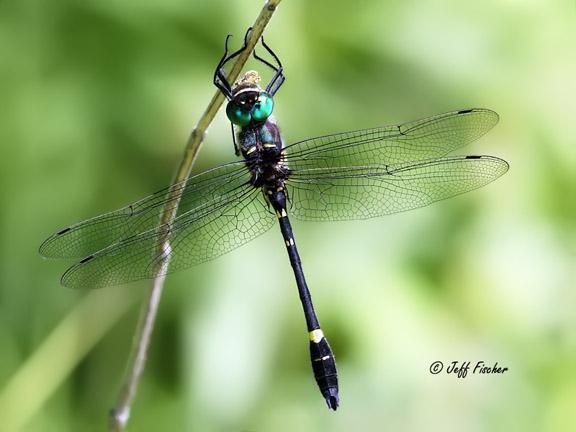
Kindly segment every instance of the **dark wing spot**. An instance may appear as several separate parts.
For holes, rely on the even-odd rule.
[[[79,264],[83,264],[94,258],[94,255],[89,255],[91,256],[88,256],[82,259],[79,263]]]
[[[467,110],[462,110],[458,111],[458,114],[464,114],[473,112],[473,109],[465,109]]]
[[[67,227],[56,233],[56,235],[61,235],[71,230],[71,228],[69,227]]]
[[[479,155],[469,155],[465,157],[467,158],[465,159],[480,159],[483,157]]]

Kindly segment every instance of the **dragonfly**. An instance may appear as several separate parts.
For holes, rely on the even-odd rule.
[[[227,64],[247,49],[248,29],[241,48],[229,54],[227,36],[224,54],[215,69],[213,83],[227,99],[226,114],[231,123],[234,148],[239,159],[202,172],[123,207],[61,229],[41,243],[40,252],[44,257],[78,260],[61,276],[62,285],[73,288],[93,288],[123,284],[181,270],[209,261],[254,239],[278,223],[293,271],[307,326],[312,371],[321,393],[330,409],[336,410],[340,400],[335,356],[323,331],[313,305],[289,216],[306,221],[362,220],[414,209],[485,186],[505,173],[510,165],[502,159],[487,155],[448,155],[454,151],[478,139],[496,125],[500,117],[493,110],[477,108],[449,112],[402,124],[343,132],[311,138],[285,145],[273,114],[274,96],[285,81],[284,69],[278,57],[261,37],[259,42],[268,54],[265,59],[253,51],[254,58],[273,73],[265,88],[260,86],[260,75],[255,71],[249,71],[232,84],[227,80],[225,69]],[[164,221],[162,214],[166,206],[174,206],[175,216],[172,221]]]

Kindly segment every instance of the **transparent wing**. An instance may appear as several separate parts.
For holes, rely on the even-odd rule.
[[[40,247],[40,255],[51,258],[81,258],[106,247],[122,239],[130,237],[153,228],[160,224],[160,218],[164,205],[174,200],[169,193],[172,189],[168,187],[149,196],[117,210],[83,221],[59,231],[47,239]],[[243,162],[236,162],[220,166],[191,177],[173,186],[175,191],[182,192],[182,196],[178,210],[177,215],[181,215],[200,205],[214,200],[248,181],[250,176]]]
[[[151,278],[158,274],[164,274],[184,269],[215,258],[248,242],[266,231],[274,224],[275,218],[269,210],[261,191],[249,185],[245,185],[229,192],[176,218],[172,226],[162,225],[155,228],[124,239],[85,258],[68,269],[62,278],[62,285],[74,288],[93,288],[112,285],[117,285],[141,279]],[[166,237],[167,241],[160,247],[158,246]]]
[[[326,168],[316,168],[291,170],[287,183],[287,187],[291,204],[289,211],[295,217],[304,220],[336,220],[365,219],[408,210],[428,205],[433,202],[464,193],[483,186],[495,180],[507,171],[508,165],[506,161],[492,156],[458,156],[425,161],[385,165]]]
[[[438,115],[400,125],[367,129],[317,137],[298,142],[286,147],[286,154],[290,168],[296,169],[315,168],[326,168],[338,166],[361,166],[399,163],[430,159],[441,157],[479,138],[491,129],[499,120],[498,114],[488,109],[468,109]]]

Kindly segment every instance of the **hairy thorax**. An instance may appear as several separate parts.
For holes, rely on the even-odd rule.
[[[282,139],[277,125],[273,117],[269,117],[265,122],[255,124],[251,124],[240,129],[237,134],[237,143],[241,152],[244,157],[252,175],[250,183],[256,187],[262,187],[269,190],[275,190],[284,186],[284,182],[288,173],[288,167],[282,150],[283,146]]]

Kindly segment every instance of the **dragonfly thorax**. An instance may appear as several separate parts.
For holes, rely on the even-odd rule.
[[[288,172],[286,161],[282,151],[283,147],[282,139],[277,125],[273,117],[269,117],[264,123],[252,124],[239,129],[237,135],[237,141],[241,152],[252,175],[250,183],[256,187],[267,187],[275,189],[283,186],[285,180]]]

